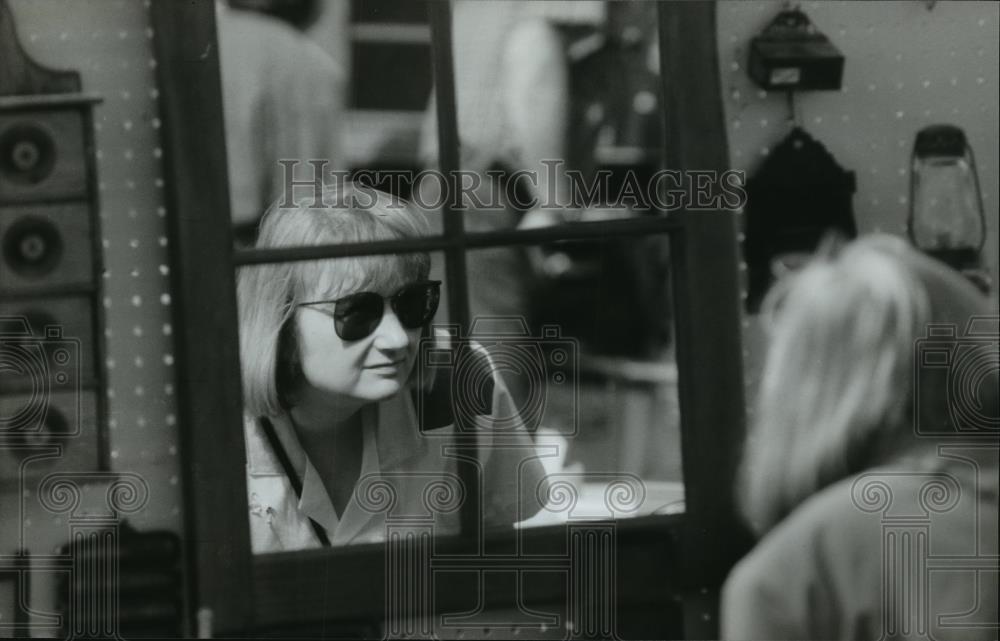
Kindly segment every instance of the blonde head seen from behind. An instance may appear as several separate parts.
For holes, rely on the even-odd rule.
[[[971,316],[989,311],[985,298],[958,274],[917,252],[899,238],[873,234],[836,251],[827,247],[802,269],[779,282],[765,300],[764,312],[771,333],[754,422],[745,450],[740,496],[745,516],[757,533],[764,533],[807,498],[829,484],[927,444],[915,436],[914,389],[914,357],[917,340],[924,336],[929,323],[950,321],[962,331]],[[947,402],[943,385],[921,390],[919,413],[924,421],[939,421]]]
[[[357,291],[375,291],[387,296],[406,283],[427,278],[430,270],[430,257],[426,252],[266,264],[241,268],[238,277],[240,344],[245,410],[253,416],[274,416],[287,409],[287,398],[296,390],[287,388],[291,383],[288,370],[295,367],[297,352],[293,333],[287,328],[298,304],[318,300],[332,300]],[[256,248],[297,247],[417,238],[429,234],[428,223],[422,214],[404,201],[373,189],[347,183],[324,187],[320,201],[310,193],[307,198],[296,199],[293,207],[271,206],[261,221]]]

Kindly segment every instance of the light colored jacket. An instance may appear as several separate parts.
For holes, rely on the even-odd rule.
[[[834,484],[807,500],[767,534],[753,551],[733,569],[724,588],[722,600],[722,639],[853,639],[873,641],[887,639],[997,639],[998,624],[998,505],[997,446],[986,443],[978,446],[942,446],[938,452],[902,460]]]
[[[318,474],[302,448],[286,415],[271,417],[275,430],[303,483],[301,499],[297,498],[256,417],[245,417],[249,517],[253,553],[262,553],[320,547],[320,542],[309,521],[310,517],[325,530],[332,545],[382,541],[391,533],[431,529],[434,535],[458,533],[459,508],[466,495],[458,475],[454,444],[455,426],[450,425],[420,434],[416,412],[410,395],[404,392],[363,411],[363,456],[359,479],[342,515],[338,515]],[[504,384],[496,378],[491,416],[476,417],[483,500],[483,521],[487,526],[508,527],[537,513],[548,493],[544,472],[529,434],[516,417],[516,408]]]

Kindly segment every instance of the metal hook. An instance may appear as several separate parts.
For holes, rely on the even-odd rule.
[[[799,126],[799,119],[794,96],[794,91],[788,90],[786,93],[786,98],[788,109],[788,123],[793,127]]]

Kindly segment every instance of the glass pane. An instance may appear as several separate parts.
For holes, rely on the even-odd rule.
[[[654,3],[527,2],[491,3],[467,1],[453,4],[454,60],[459,135],[462,141],[462,169],[470,175],[464,179],[494,185],[492,191],[465,200],[475,212],[502,199],[514,215],[505,225],[528,228],[567,222],[603,220],[639,216],[650,209],[656,174],[661,158],[661,122]],[[427,152],[433,154],[433,136],[425,136]]]
[[[488,249],[467,253],[472,324],[469,337],[489,350],[495,366],[534,441],[536,452],[547,472],[547,485],[533,488],[543,499],[544,508],[521,524],[524,528],[578,520],[606,519],[682,512],[683,504],[677,374],[674,357],[668,237],[650,237],[555,243],[547,246]],[[522,265],[517,282],[502,265]],[[559,271],[544,268],[558,262]]]

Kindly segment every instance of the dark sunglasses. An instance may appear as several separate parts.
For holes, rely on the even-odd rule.
[[[332,316],[335,323],[335,331],[341,339],[351,341],[362,339],[372,334],[382,321],[386,299],[403,327],[407,329],[417,329],[427,324],[436,313],[440,298],[440,289],[441,281],[428,280],[415,282],[402,287],[399,291],[387,298],[376,292],[358,292],[334,300],[306,302],[297,305],[301,307],[309,306],[334,305]]]

